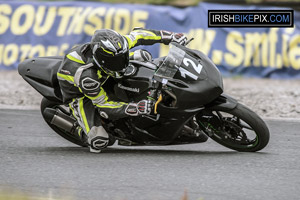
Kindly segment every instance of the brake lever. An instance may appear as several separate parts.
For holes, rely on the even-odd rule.
[[[187,41],[184,45],[185,46],[186,46],[193,40],[195,39],[193,38],[191,38],[188,40]]]

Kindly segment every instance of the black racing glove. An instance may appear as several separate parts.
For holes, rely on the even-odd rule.
[[[173,33],[172,38],[172,42],[175,42],[181,45],[185,45],[187,41],[187,37],[182,33]]]
[[[129,103],[125,110],[125,112],[127,115],[134,116],[149,114],[150,114],[151,110],[152,104],[150,100],[142,100],[137,103]]]
[[[169,44],[171,42],[175,42],[182,45],[186,45],[185,44],[187,41],[187,37],[182,33],[178,33],[170,32],[162,30],[163,31],[159,31],[161,32],[162,42],[165,44]]]

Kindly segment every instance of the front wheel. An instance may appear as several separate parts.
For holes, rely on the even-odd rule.
[[[200,126],[205,133],[211,138],[215,141],[224,146],[237,151],[244,152],[253,152],[258,151],[262,149],[268,144],[270,135],[268,128],[264,121],[255,113],[244,105],[238,103],[234,109],[228,110],[220,108],[217,110],[205,110],[197,115],[197,120]]]

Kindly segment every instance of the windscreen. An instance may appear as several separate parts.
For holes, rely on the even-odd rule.
[[[170,50],[167,56],[161,65],[160,65],[158,70],[156,71],[155,76],[165,79],[172,79],[178,70],[185,56],[185,52],[181,49],[177,47],[174,45],[173,44],[170,48]]]

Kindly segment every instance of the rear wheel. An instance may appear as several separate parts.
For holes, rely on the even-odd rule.
[[[197,116],[197,120],[200,126],[205,133],[215,141],[224,146],[237,151],[246,152],[253,152],[258,151],[262,149],[268,144],[269,140],[269,131],[267,126],[263,120],[255,113],[245,106],[239,103],[234,109],[228,110],[224,109],[212,110],[206,110],[201,113]]]
[[[56,102],[51,101],[45,98],[43,98],[41,102],[41,106],[40,107],[42,115],[47,124],[59,135],[65,139],[77,145],[84,147],[85,147],[88,145],[84,142],[83,142],[79,135],[75,135],[60,128],[50,123],[45,120],[44,111],[47,108],[57,109],[66,114],[71,115],[69,109],[61,105]]]

